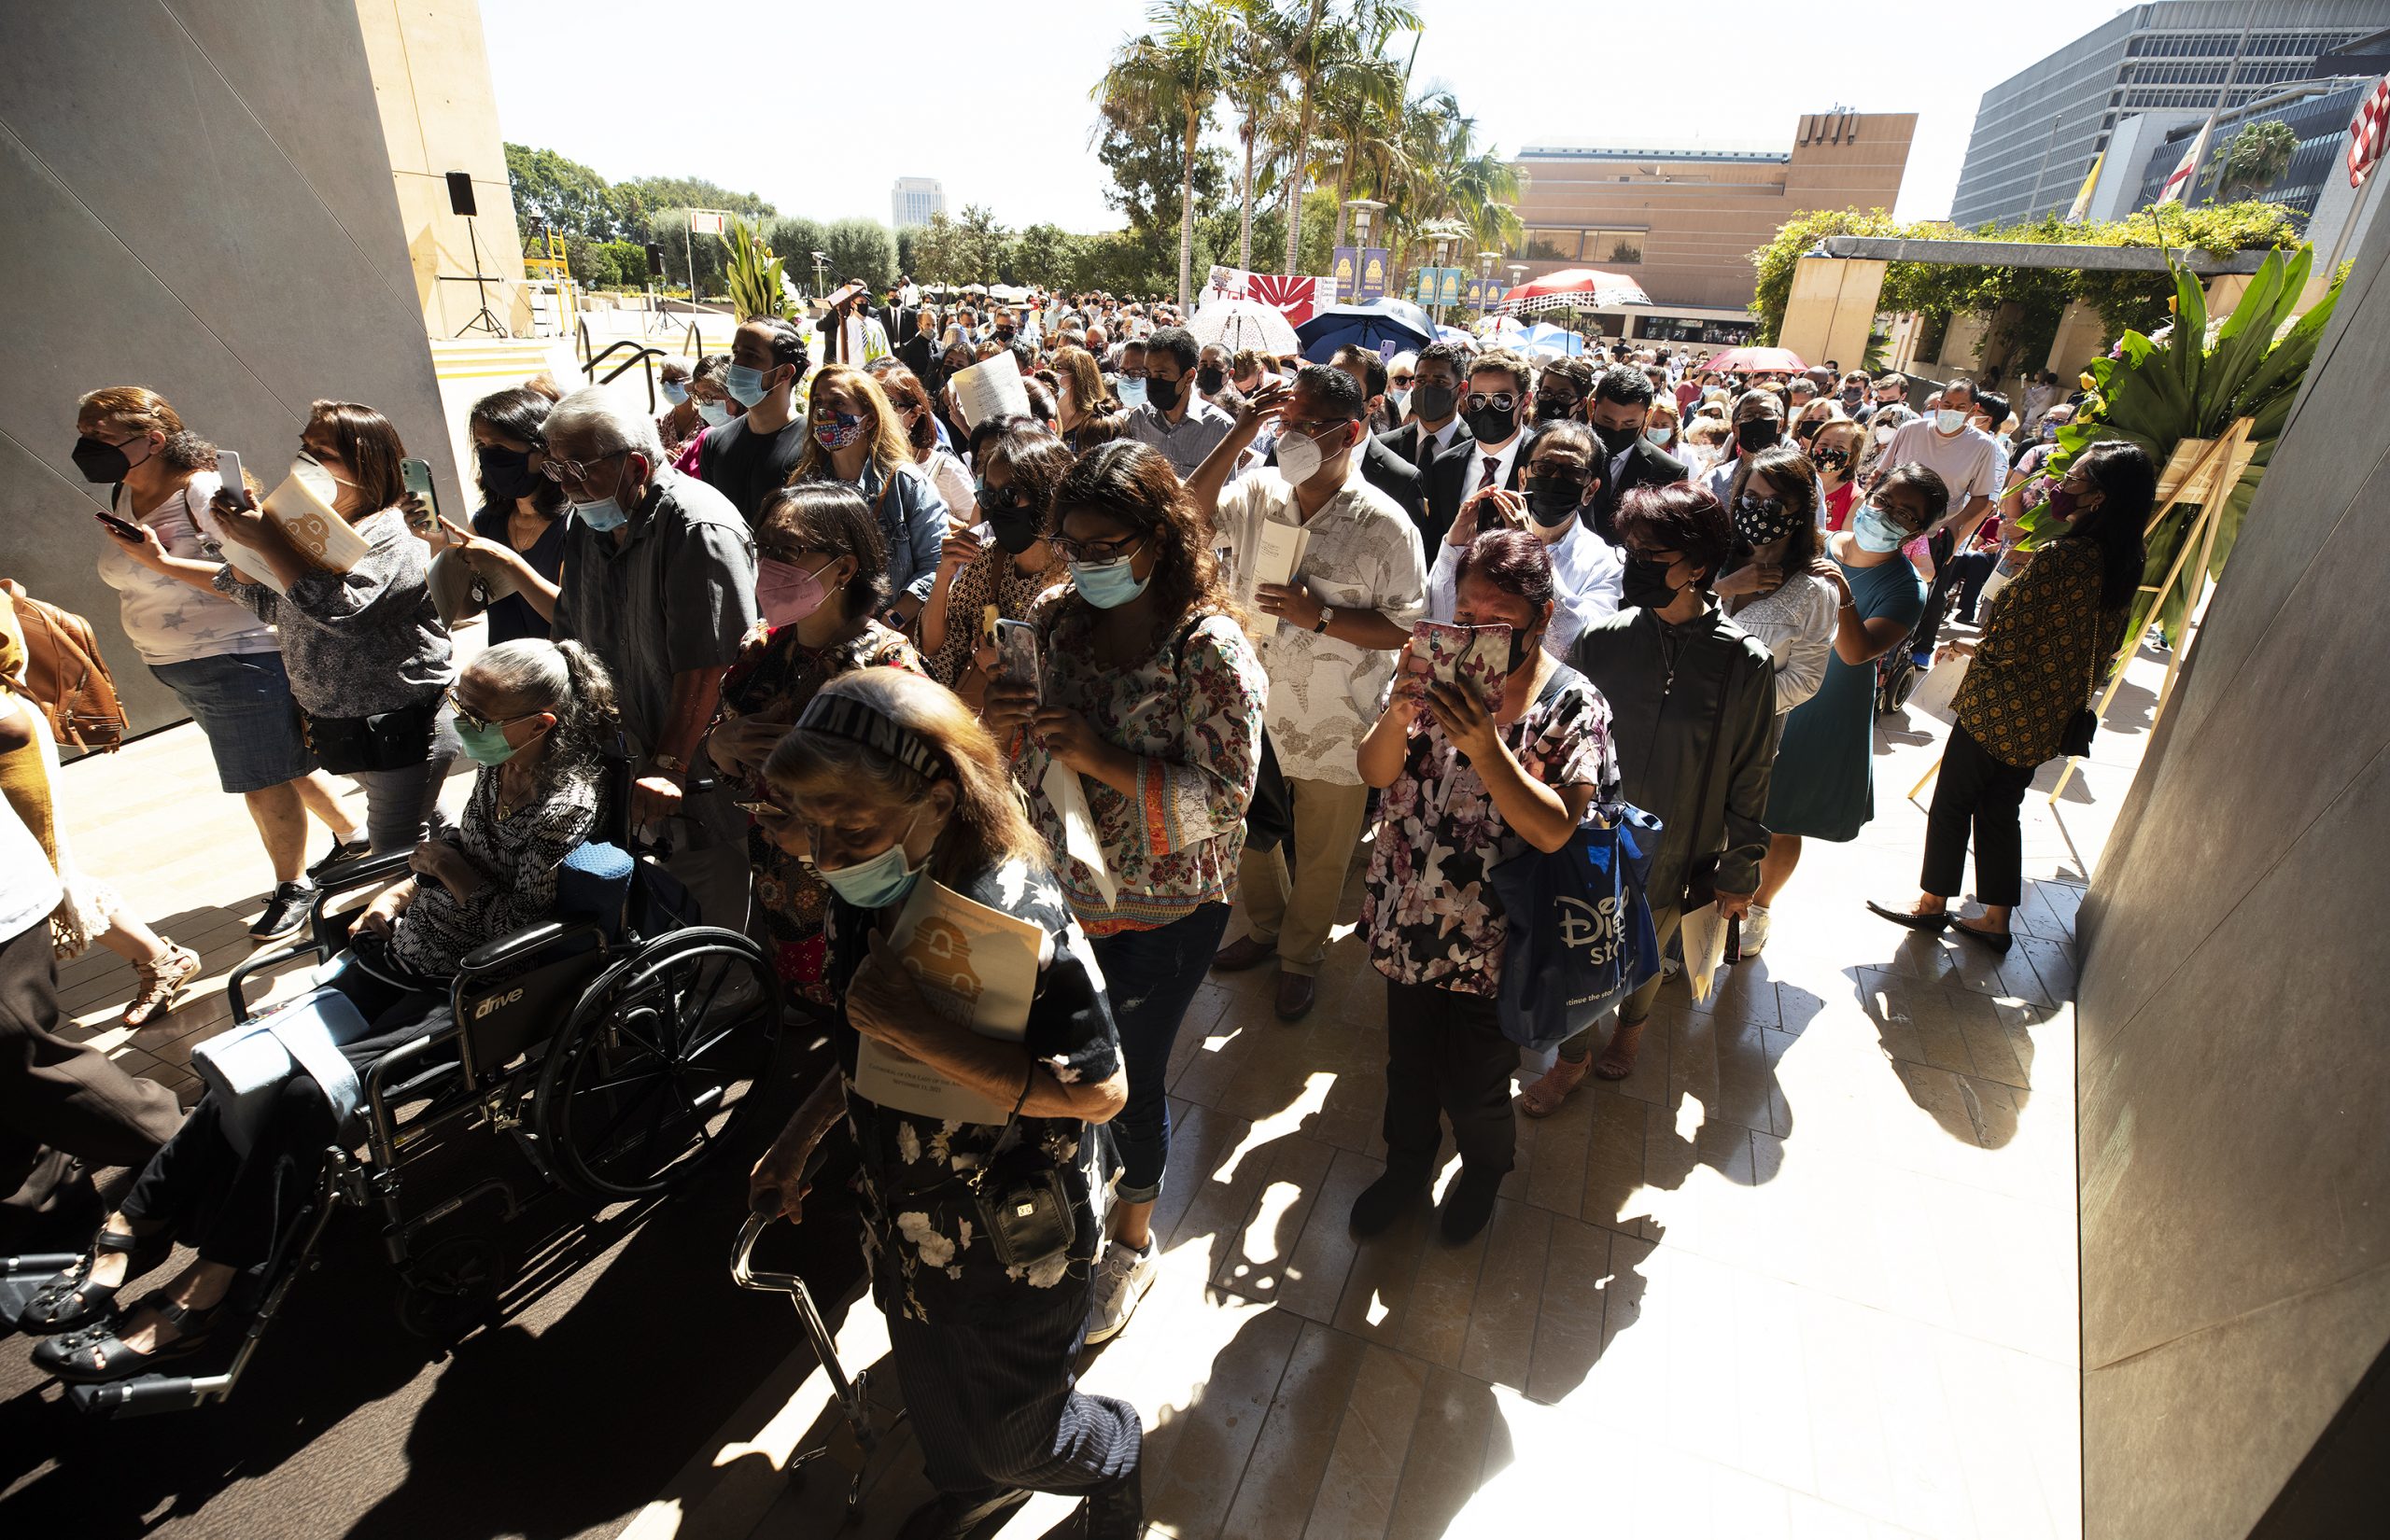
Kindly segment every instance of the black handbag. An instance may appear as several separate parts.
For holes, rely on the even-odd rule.
[[[341,775],[401,769],[421,764],[429,758],[435,720],[443,696],[436,693],[416,703],[387,713],[360,717],[329,717],[300,711],[304,740],[323,770]]]
[[[2098,716],[2089,707],[2077,709],[2062,729],[2060,744],[2060,754],[2072,758],[2081,758],[2088,755],[2098,725]]]

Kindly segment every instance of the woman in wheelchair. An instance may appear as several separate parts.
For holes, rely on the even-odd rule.
[[[750,1178],[758,1211],[798,1217],[808,1155],[842,1113],[860,1153],[865,1257],[935,1499],[906,1522],[903,1535],[972,1533],[1038,1489],[1085,1498],[1085,1534],[1110,1538],[1138,1533],[1138,1413],[1127,1404],[1074,1391],[1074,1365],[1087,1320],[1099,1224],[1091,1202],[1101,1125],[1124,1106],[1127,1083],[1102,978],[991,735],[962,700],[930,679],[886,667],[853,671],[824,683],[764,764],[764,782],[780,809],[757,816],[783,849],[810,861],[828,888],[827,973],[837,1000],[841,1074],[824,1079],[792,1119]],[[1031,1000],[1019,1039],[981,1035],[934,1006],[907,969],[940,951],[925,917],[900,963],[888,937],[926,880],[1020,925],[973,933],[943,957],[995,987],[1008,971]],[[889,1048],[937,1074],[881,1079]],[[970,925],[966,907],[935,918],[947,932]]]
[[[601,665],[578,645],[524,638],[489,649],[458,679],[449,700],[466,752],[482,766],[457,829],[414,850],[411,876],[380,893],[361,914],[326,981],[354,1003],[367,1035],[338,1049],[360,1076],[389,1050],[444,1027],[450,1011],[447,981],[469,952],[545,917],[555,905],[558,865],[592,833],[601,801],[600,754],[614,735],[613,691]],[[315,1197],[326,1148],[344,1137],[332,1106],[303,1069],[280,1085],[260,1114],[237,1129],[212,1091],[143,1171],[78,1265],[50,1281],[25,1309],[20,1325],[53,1335],[33,1351],[35,1364],[62,1379],[89,1384],[133,1376],[193,1353],[237,1326],[225,1304],[237,1276],[268,1261],[279,1238]],[[120,1317],[114,1301],[120,1285],[162,1259],[176,1240],[196,1249],[196,1262]]]
[[[760,785],[763,763],[825,680],[855,668],[886,666],[922,674],[923,662],[910,641],[872,618],[886,603],[890,590],[885,543],[871,506],[854,487],[843,483],[809,483],[775,491],[765,499],[756,529],[758,605],[768,635],[726,673],[721,693],[720,719],[706,739],[706,752],[745,806],[770,801]],[[828,895],[818,876],[757,829],[749,833],[757,923],[778,975],[787,989],[825,1006],[832,998],[823,978],[822,920]]]

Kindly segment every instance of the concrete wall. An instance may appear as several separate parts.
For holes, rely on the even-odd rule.
[[[490,310],[514,336],[529,335],[532,317],[477,0],[355,0],[398,196],[398,204],[426,329],[434,337],[452,338],[474,319],[485,291]],[[471,226],[452,211],[445,174],[465,171],[472,179],[479,211]],[[475,245],[482,272],[493,279],[485,290],[460,279],[475,273]]]
[[[444,487],[457,482],[354,0],[80,0],[73,6],[0,5],[0,251],[7,284],[8,368],[0,371],[0,483],[10,488],[0,566],[35,593],[90,616],[139,731],[177,719],[177,703],[148,677],[116,625],[117,601],[91,568],[103,535],[87,514],[102,502],[71,467],[77,397],[101,385],[142,383],[164,393],[196,431],[231,449],[271,482],[295,449],[310,401],[323,396],[370,402],[392,416],[412,451],[432,461]]]
[[[2383,1136],[2390,1077],[2381,983],[2381,917],[2390,910],[2390,692],[2384,692],[2376,616],[2390,559],[2390,459],[2385,459],[2381,401],[2390,386],[2390,228],[2377,227],[2358,253],[2350,283],[2105,854],[2085,911],[2079,1045],[2086,1533],[2111,1540],[2245,1536],[2268,1512],[2329,1511],[2333,1495],[2285,1489],[2390,1338],[2390,1144]],[[2366,1480],[2377,1528],[2382,1466],[2378,1444],[2354,1477],[2349,1462],[2314,1461],[2299,1481]],[[2360,1533],[2267,1524],[2266,1534]]]

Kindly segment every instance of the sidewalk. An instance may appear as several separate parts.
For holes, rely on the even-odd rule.
[[[1468,1249],[1444,1250],[1417,1225],[1360,1247],[1345,1234],[1348,1204],[1379,1169],[1384,999],[1359,938],[1341,930],[1313,1017],[1289,1028],[1271,1015],[1269,971],[1214,978],[1191,1009],[1173,1072],[1179,1141],[1158,1223],[1167,1263],[1132,1328],[1088,1362],[1088,1386],[1134,1402],[1147,1421],[1146,1490],[1157,1533],[1190,1537],[1501,1535],[1581,1515],[1605,1535],[2074,1537],[2078,1508],[2072,916],[2137,761],[2162,657],[2142,655],[2088,765],[2052,808],[2049,768],[2024,809],[2030,895],[2008,959],[1895,930],[1859,906],[1913,893],[1924,812],[1903,798],[1938,752],[1938,723],[1880,724],[1877,821],[1850,847],[1811,844],[1764,957],[1736,968],[1700,1010],[1671,987],[1630,1081],[1581,1093],[1549,1123],[1523,1125],[1521,1157],[1493,1226]],[[91,1041],[190,1099],[189,1046],[223,1025],[222,973],[245,954],[265,873],[241,804],[216,791],[204,741],[186,725],[64,772],[62,810],[79,859],[169,935],[203,949],[210,973],[173,1018],[134,1034],[113,1024],[130,970],[105,953],[66,966],[66,999]],[[770,1356],[738,1362],[712,1419],[649,1430],[644,1448],[687,1463],[654,1503],[579,1533],[797,1540],[832,1533],[844,1484],[830,1468],[793,1492],[779,1467],[829,1429],[827,1387],[781,1308]],[[924,1493],[912,1442],[901,1435],[883,1449],[857,1536],[885,1536]],[[875,1394],[895,1397],[879,1319],[864,1302],[844,1311],[841,1351],[850,1368],[879,1365]],[[1044,1534],[1068,1505],[1040,1497],[1002,1532],[1013,1540]],[[412,1437],[438,1436],[430,1400]]]
[[[1925,812],[1903,797],[1939,754],[1941,724],[1895,719],[1878,725],[1877,818],[1852,846],[1809,845],[1766,950],[1697,1009],[1679,986],[1665,992],[1634,1077],[1580,1094],[1548,1123],[1523,1122],[1520,1161],[1487,1234],[1457,1252],[1435,1243],[1420,1221],[1363,1246],[1345,1230],[1350,1202],[1382,1168],[1383,989],[1356,934],[1357,877],[1312,1018],[1287,1027],[1270,1013],[1270,972],[1214,976],[1190,1011],[1174,1062],[1173,1183],[1156,1214],[1165,1269],[1128,1332],[1087,1360],[1085,1385],[1135,1403],[1147,1423],[1144,1487],[1156,1534],[1242,1540],[1538,1534],[1582,1523],[1607,1536],[2071,1538],[2079,1533],[2072,918],[2137,762],[2163,657],[2142,655],[2088,763],[2053,807],[2051,766],[2024,808],[2029,893],[2010,956],[1896,930],[1860,906],[1913,896]],[[779,1467],[834,1426],[826,1382],[802,1348],[626,1535],[791,1540],[831,1533],[843,1504],[844,1473],[826,1463],[791,1491]],[[909,1437],[899,1432],[875,1463],[857,1536],[886,1536],[927,1492]],[[849,1309],[839,1341],[848,1368],[876,1367],[875,1397],[896,1401],[882,1324],[866,1300]],[[1040,1496],[1000,1533],[1043,1535],[1070,1505]]]

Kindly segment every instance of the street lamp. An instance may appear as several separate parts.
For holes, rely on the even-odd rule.
[[[1481,250],[1478,254],[1478,265],[1481,283],[1478,310],[1481,327],[1490,305],[1491,274],[1501,254],[1494,250]]]
[[[815,269],[816,278],[814,297],[818,299],[823,292],[825,284],[824,270],[829,259],[827,252],[813,250],[810,255]]]
[[[1362,254],[1368,249],[1370,230],[1374,214],[1386,206],[1385,202],[1366,198],[1354,198],[1346,201],[1343,206],[1351,217],[1357,258],[1356,283],[1357,295],[1359,285],[1359,275],[1366,259]],[[1349,297],[1339,297],[1351,303]]]

